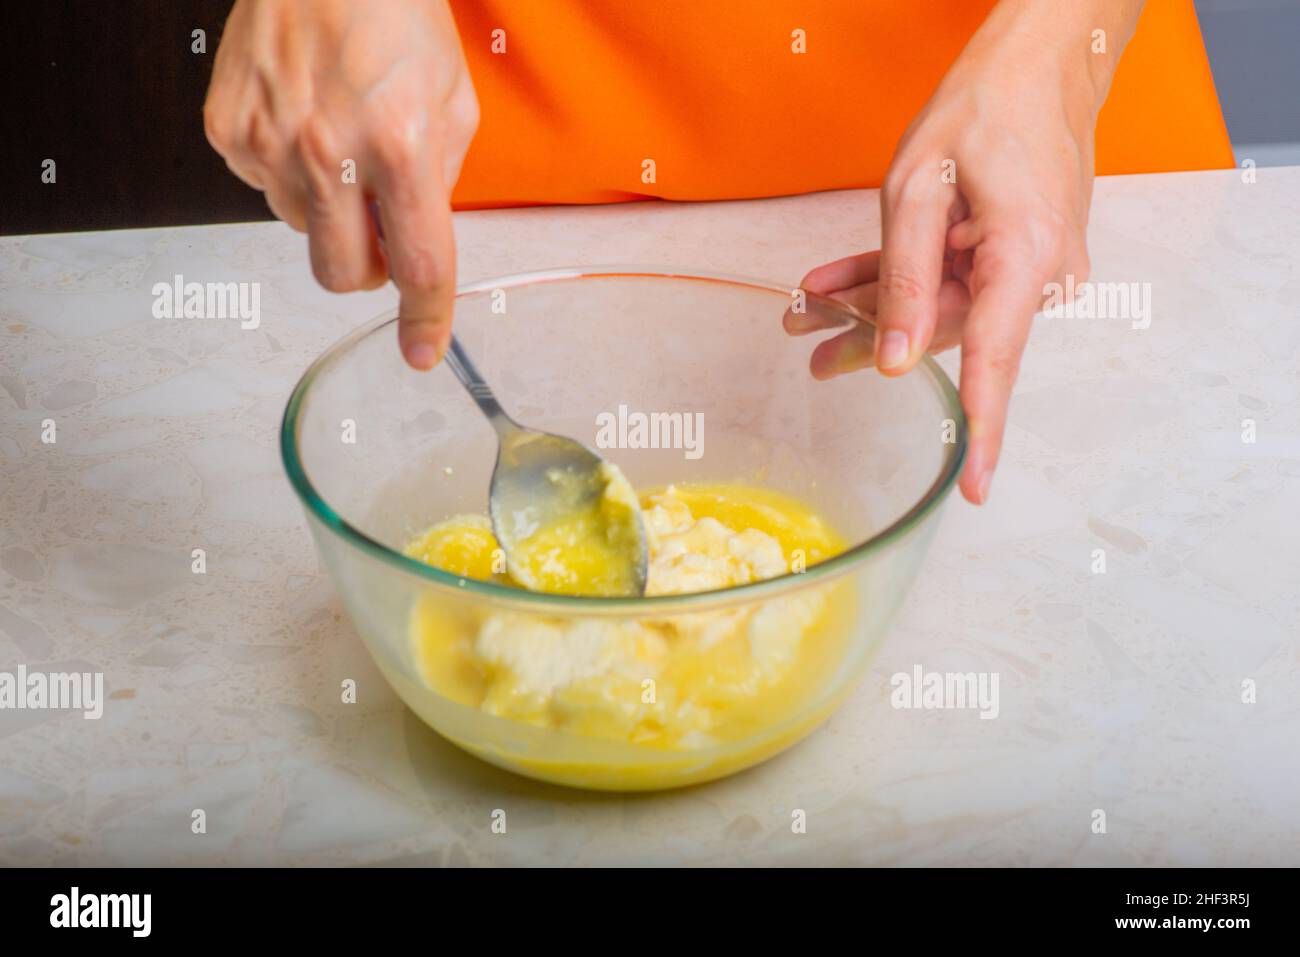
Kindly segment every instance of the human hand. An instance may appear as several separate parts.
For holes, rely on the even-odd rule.
[[[1062,17],[1060,5],[1044,20],[1045,6],[1026,0],[998,7],[981,28],[901,140],[881,190],[882,249],[825,264],[811,271],[800,284],[809,291],[844,301],[876,319],[818,344],[810,360],[813,374],[823,379],[875,364],[884,375],[902,375],[927,352],[962,345],[960,396],[969,425],[970,450],[959,484],[969,502],[984,503],[1000,453],[1011,394],[1033,316],[1045,299],[1045,285],[1072,273],[1077,284],[1087,280],[1086,226],[1093,179],[1093,127],[1109,81],[1108,65],[1089,62],[1089,17]],[[816,331],[815,315],[787,313],[786,329],[794,335]],[[1140,2],[1130,11],[1135,22]]]
[[[449,199],[478,121],[478,106],[447,0],[392,0],[366,5],[350,0],[238,0],[226,23],[203,112],[208,140],[238,177],[264,193],[275,216],[308,236],[313,273],[322,286],[335,292],[375,288],[391,277],[400,291],[399,344],[409,365],[428,370],[439,361],[449,342],[455,286],[455,248]],[[385,242],[381,248],[367,206],[377,200]]]

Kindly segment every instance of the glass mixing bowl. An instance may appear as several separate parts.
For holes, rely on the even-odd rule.
[[[334,345],[308,369],[288,400],[281,438],[283,458],[321,556],[362,640],[396,693],[431,727],[458,746],[494,764],[553,783],[604,790],[648,790],[704,782],[758,763],[799,740],[830,714],[868,666],[917,571],[966,450],[965,423],[952,382],[929,357],[909,375],[889,380],[871,371],[816,382],[808,372],[809,337],[788,337],[782,326],[793,291],[754,279],[626,266],[555,270],[488,280],[463,287],[456,299],[454,328],[509,413],[531,427],[570,436],[596,449],[601,413],[676,412],[703,414],[703,443],[696,448],[599,448],[640,489],[686,482],[745,482],[786,493],[819,510],[851,546],[832,559],[777,578],[706,593],[636,599],[588,598],[529,593],[488,582],[463,579],[406,557],[401,550],[419,532],[450,515],[486,512],[496,435],[445,365],[423,374],[406,367],[397,348],[395,315],[381,317]],[[839,595],[818,660],[807,663],[798,700],[753,719],[738,738],[674,750],[541,727],[501,717],[434,690],[416,655],[411,623],[418,607],[469,628],[489,615],[508,614],[515,621],[579,622],[596,618],[685,619],[787,600],[812,588]],[[805,308],[830,329],[866,321],[846,305],[808,294]]]

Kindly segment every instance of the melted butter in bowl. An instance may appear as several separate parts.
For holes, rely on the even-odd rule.
[[[814,692],[837,653],[836,642],[848,595],[840,584],[832,583],[730,608],[685,613],[667,617],[554,617],[499,610],[456,613],[443,604],[425,600],[416,605],[412,626],[415,657],[425,681],[442,695],[497,716],[570,733],[667,749],[692,749],[744,738],[794,710]],[[608,495],[577,523],[538,531],[529,540],[534,567],[552,587],[589,595],[608,585],[608,529],[621,521],[600,515],[604,508],[642,507],[649,550],[648,595],[673,595],[727,588],[800,570],[841,552],[845,544],[814,511],[794,499],[750,485],[671,486],[621,501]],[[412,541],[405,553],[451,573],[519,586],[506,570],[487,518],[468,514],[443,521]]]

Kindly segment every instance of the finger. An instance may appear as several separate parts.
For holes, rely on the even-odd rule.
[[[969,306],[969,293],[963,284],[969,278],[970,253],[956,255],[952,261],[945,259],[942,283],[939,290],[938,311],[938,324],[942,327],[946,315],[963,318]],[[828,298],[848,304],[864,316],[875,316],[878,310],[879,285],[876,281],[832,292]],[[801,335],[834,327],[844,324],[824,311],[808,310],[799,315],[787,310],[785,330],[792,335]],[[929,351],[938,351],[932,340]],[[954,286],[951,282],[954,278],[962,281]],[[964,268],[964,274],[958,272]]]
[[[450,340],[455,290],[455,251],[451,212],[442,177],[442,159],[424,151],[416,160],[383,164],[377,192],[389,271],[401,294],[398,329],[399,343],[404,356],[413,369],[426,370],[438,364]]]
[[[810,370],[815,379],[826,380],[844,374],[873,366],[875,362],[875,333],[874,326],[864,323],[818,344],[810,358]]]
[[[356,182],[344,182],[341,172],[341,162],[330,131],[322,121],[313,119],[306,123],[299,139],[301,161],[308,194],[307,217],[310,256],[314,275],[324,288],[337,292],[377,287],[387,281],[384,259],[377,240],[361,187]]]
[[[971,308],[972,302],[968,287],[964,282],[954,278],[944,279],[939,292],[938,309],[939,317],[929,351],[935,352],[958,345]]]
[[[972,277],[974,254],[969,250],[963,250],[954,256],[950,267],[953,278],[968,286]]]
[[[810,358],[810,368],[815,378],[825,379],[872,366],[874,362],[874,327],[864,324],[819,344]],[[961,342],[961,331],[970,307],[969,293],[963,284],[954,280],[947,280],[941,285],[938,297],[938,318],[929,351],[938,352],[954,347]],[[864,287],[857,287],[860,296],[867,297],[875,289],[875,283]],[[845,294],[854,292],[846,289]]]
[[[827,295],[843,289],[877,280],[880,250],[847,257],[818,266],[809,272],[800,283],[800,287],[820,295]]]
[[[947,235],[947,245],[954,250],[969,251],[977,244],[982,234],[983,224],[975,219],[965,219],[956,223],[949,228]]]
[[[252,158],[239,153],[235,153],[225,157],[227,167],[239,179],[254,189],[264,192],[267,179],[266,174]]]
[[[836,309],[804,307],[802,312],[796,312],[793,307],[787,307],[783,321],[786,333],[793,335],[804,335],[822,332],[827,329],[840,329],[845,323],[845,315]],[[876,297],[876,283],[870,281],[864,286],[850,286],[826,297],[854,308],[864,316],[874,316]]]
[[[949,208],[952,202],[952,192],[935,177],[915,176],[882,200],[882,247],[878,280],[880,287],[877,312],[877,367],[886,374],[900,374],[910,369],[927,348],[937,322],[937,298],[942,279]]]
[[[844,326],[844,317],[826,309],[806,309],[801,313],[797,313],[791,308],[787,308],[783,321],[785,330],[790,335],[798,336]],[[849,305],[861,315],[874,317],[877,293],[877,284],[873,282],[840,290],[830,294],[827,298]]]
[[[864,285],[854,287],[833,293],[831,298],[848,303],[863,314],[875,316],[878,310],[879,283],[871,282]]]
[[[874,315],[877,311],[879,287],[877,281],[880,250],[844,258],[818,267],[808,273],[800,284],[801,288],[848,304],[864,315]],[[841,323],[829,322],[827,314],[808,311],[802,314],[793,314],[787,309],[786,331],[793,335],[800,335],[832,327]],[[941,276],[947,278],[952,275],[950,257],[945,251]]]
[[[821,306],[817,300],[803,302],[801,309],[793,304],[786,308],[783,318],[783,326],[788,335],[802,336],[813,332],[845,327],[846,323],[845,313],[841,310]],[[864,316],[873,315],[876,283],[869,283],[839,290],[823,298],[846,304]]]
[[[240,154],[242,163],[256,165],[262,172],[263,188],[268,206],[277,217],[299,232],[307,232],[306,216],[307,200],[300,162],[295,154],[294,145],[282,137],[277,126],[260,111],[253,110],[239,139],[240,147],[232,152]]]
[[[354,187],[347,187],[330,195],[312,197],[307,220],[310,256],[314,275],[323,288],[336,292],[378,288],[387,282],[386,264],[361,192]]]
[[[991,480],[999,458],[1011,396],[1035,311],[1041,299],[1044,279],[1036,269],[1026,268],[1027,257],[1010,255],[985,245],[976,250],[974,262],[974,290],[970,311],[963,330],[960,395],[968,421],[970,452],[959,484],[964,495],[973,504],[982,504],[988,497]]]
[[[843,258],[814,268],[800,281],[800,287],[808,292],[843,302],[865,314],[869,311],[862,308],[858,292],[876,279],[879,250]],[[843,317],[829,310],[806,308],[797,313],[792,307],[786,310],[783,320],[785,331],[791,335],[803,335],[816,331],[839,327],[844,324]]]
[[[251,119],[243,123],[235,107],[227,106],[224,98],[214,100],[211,96],[204,109],[204,120],[205,134],[211,146],[224,160],[229,170],[239,179],[255,189],[263,191],[270,178],[267,167],[253,152],[248,132],[256,126]],[[259,147],[268,148],[270,138],[262,135],[258,142]]]
[[[307,232],[307,203],[306,194],[299,182],[281,177],[267,182],[264,193],[268,206],[274,215],[298,232]]]

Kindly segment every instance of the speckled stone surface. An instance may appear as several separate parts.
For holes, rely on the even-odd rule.
[[[64,711],[0,710],[0,862],[11,864],[462,863],[1300,864],[1300,221],[1300,168],[1259,169],[1252,184],[1233,171],[1104,179],[1098,183],[1091,227],[1093,280],[1151,283],[1153,322],[1039,318],[1020,375],[1002,467],[983,511],[952,500],[928,559],[879,659],[844,707],[803,744],[757,769],[712,785],[657,796],[594,796],[533,783],[482,764],[446,744],[404,708],[374,670],[320,567],[278,459],[276,427],[289,391],[308,361],[341,334],[395,304],[392,290],[337,298],[313,285],[304,238],[273,224],[0,239],[0,670],[103,671],[109,699],[98,722]],[[480,212],[457,215],[461,279],[581,263],[638,262],[720,270],[794,283],[812,264],[877,245],[880,221],[872,191],[739,203]],[[919,664],[931,671],[988,671],[1000,674],[1000,716],[891,708],[889,677]],[[180,272],[190,281],[260,281],[261,321],[154,319],[152,286]],[[340,702],[341,678],[358,680],[358,703]],[[191,548],[206,549],[207,575],[191,574]],[[206,810],[207,833],[191,833],[192,809]],[[55,420],[57,442],[42,443],[44,420]],[[492,832],[495,810],[507,812],[507,833]],[[1106,574],[1091,569],[1096,548],[1106,551]],[[794,810],[806,813],[806,833],[792,833]],[[1242,442],[1243,419],[1255,422],[1256,442]],[[1254,681],[1256,703],[1243,703],[1243,681]]]

